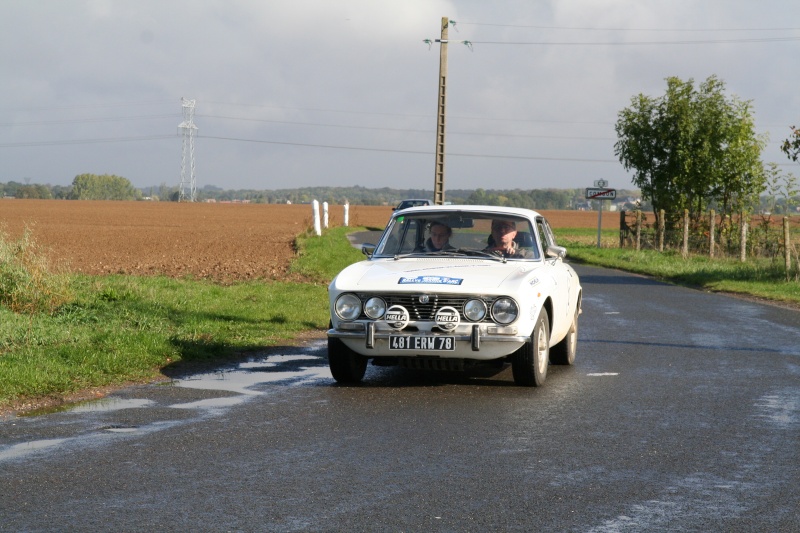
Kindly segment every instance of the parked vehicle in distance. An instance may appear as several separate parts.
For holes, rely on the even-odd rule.
[[[369,361],[378,366],[395,365],[421,369],[462,370],[478,364],[511,365],[514,382],[527,387],[544,384],[549,363],[571,365],[575,360],[582,290],[577,273],[564,260],[566,249],[557,245],[549,224],[542,215],[532,210],[486,206],[434,205],[394,212],[377,245],[362,246],[367,259],[344,268],[329,285],[330,327],[327,333],[329,366],[336,382],[357,383],[364,378]]]
[[[411,207],[422,206],[433,205],[433,201],[426,199],[407,199],[400,202],[397,206],[393,208],[393,211],[397,211]]]

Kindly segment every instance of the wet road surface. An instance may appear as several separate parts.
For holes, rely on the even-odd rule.
[[[800,312],[675,287],[615,271],[577,266],[584,288],[584,311],[580,323],[578,357],[574,368],[551,367],[544,388],[516,388],[509,369],[460,376],[370,367],[362,387],[336,386],[327,369],[323,338],[298,348],[275,349],[239,365],[166,383],[128,388],[101,400],[42,416],[0,419],[0,531],[649,531],[800,531]]]

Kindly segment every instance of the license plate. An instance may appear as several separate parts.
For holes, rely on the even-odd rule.
[[[455,348],[455,338],[451,336],[423,336],[401,335],[392,335],[390,338],[390,349],[395,350],[416,350],[439,351],[453,351]]]

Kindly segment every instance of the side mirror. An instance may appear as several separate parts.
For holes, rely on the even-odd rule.
[[[566,257],[567,251],[565,247],[553,245],[548,245],[546,251],[547,257],[564,259]]]
[[[369,258],[371,258],[376,248],[376,245],[372,244],[363,244],[361,249],[362,253],[363,254]]]

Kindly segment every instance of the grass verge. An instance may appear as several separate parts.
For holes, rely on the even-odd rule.
[[[92,389],[157,379],[168,366],[222,360],[288,342],[303,332],[328,327],[327,283],[344,266],[363,257],[345,238],[347,229],[328,230],[322,237],[298,237],[298,257],[291,269],[315,281],[310,283],[252,282],[223,286],[206,281],[157,277],[69,275],[71,298],[52,311],[22,313],[0,304],[0,411],[51,403],[64,396]]]
[[[581,263],[618,269],[650,276],[660,280],[680,285],[709,291],[733,293],[783,303],[800,309],[800,282],[787,280],[783,262],[778,263],[765,259],[752,259],[742,263],[736,259],[715,258],[693,255],[684,260],[678,252],[668,251],[661,253],[651,250],[636,250],[615,248],[612,242],[614,234],[603,232],[601,238],[602,248],[596,248],[596,237],[590,245],[583,234],[562,230],[557,233],[560,243],[568,248],[568,258]]]

